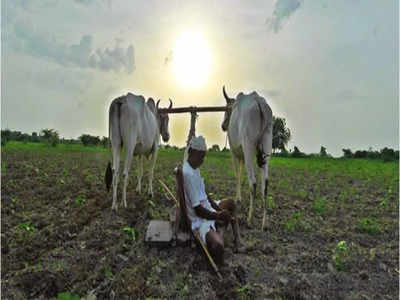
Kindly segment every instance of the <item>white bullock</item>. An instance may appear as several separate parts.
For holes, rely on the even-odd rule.
[[[237,94],[236,99],[228,97],[223,86],[223,93],[227,103],[227,110],[224,115],[222,126],[222,131],[228,131],[228,139],[232,155],[233,165],[237,180],[236,200],[241,200],[241,174],[243,163],[245,164],[247,170],[248,180],[250,187],[250,204],[247,222],[250,225],[253,213],[253,202],[256,196],[256,179],[254,167],[254,156],[257,155],[257,164],[262,170],[262,175],[261,188],[263,195],[264,211],[262,225],[262,229],[264,228],[266,213],[266,205],[268,189],[268,166],[272,147],[273,125],[272,110],[266,102],[264,98],[260,96],[255,92],[246,95],[242,93]]]
[[[126,152],[123,174],[123,194],[122,199],[124,207],[127,207],[126,198],[126,190],[128,182],[128,177],[133,155],[138,157],[138,182],[136,191],[141,193],[141,181],[143,174],[143,155],[152,160],[149,178],[148,192],[151,198],[153,195],[152,182],[154,169],[157,157],[157,153],[160,142],[160,134],[166,143],[169,139],[169,133],[168,128],[169,118],[167,113],[161,113],[158,108],[160,100],[155,104],[153,99],[149,98],[146,104],[144,97],[129,93],[125,96],[122,96],[113,100],[109,109],[109,135],[112,148],[113,162],[112,171],[110,161],[107,168],[105,179],[108,191],[112,182],[113,189],[113,198],[112,209],[117,209],[117,189],[119,178],[119,170],[120,158],[122,146],[125,148]],[[171,99],[169,108],[173,107]]]

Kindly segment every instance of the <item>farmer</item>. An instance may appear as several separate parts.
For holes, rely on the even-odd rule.
[[[222,233],[220,229],[227,226],[231,223],[234,230],[235,242],[236,247],[238,241],[235,228],[232,223],[235,210],[235,204],[233,200],[214,201],[206,194],[204,182],[200,174],[199,168],[202,164],[207,151],[205,139],[201,136],[191,138],[187,151],[188,157],[183,166],[183,175],[185,199],[186,199],[187,213],[192,225],[192,230],[198,229],[202,239],[206,244],[209,251],[216,263],[222,265],[223,263],[224,245]]]

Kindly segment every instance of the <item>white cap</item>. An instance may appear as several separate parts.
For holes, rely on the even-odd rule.
[[[207,151],[207,148],[204,137],[203,136],[199,136],[197,137],[193,136],[189,144],[189,147],[187,148],[191,148],[200,151]]]

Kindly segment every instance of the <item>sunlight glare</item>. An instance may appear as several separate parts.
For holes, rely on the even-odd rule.
[[[204,85],[209,76],[211,65],[211,54],[207,42],[202,34],[195,32],[184,32],[176,42],[173,57],[173,72],[177,81],[185,87],[194,88]]]

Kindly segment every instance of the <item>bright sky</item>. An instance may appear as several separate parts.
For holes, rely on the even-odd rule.
[[[348,0],[198,1],[44,0],[40,1],[9,0],[1,2],[2,55],[1,92],[1,127],[29,133],[46,128],[55,128],[64,138],[76,138],[84,133],[101,136],[108,136],[108,106],[113,99],[128,92],[162,100],[162,106],[168,106],[168,97],[174,101],[174,106],[219,106],[225,104],[221,86],[226,85],[228,94],[233,97],[239,93],[256,91],[265,97],[276,116],[285,118],[293,136],[288,148],[297,147],[307,153],[317,153],[322,145],[334,156],[342,156],[342,148],[379,150],[386,146],[399,149],[399,1]],[[221,131],[222,113],[200,113],[195,133],[205,135],[209,147],[214,144],[225,145],[225,134]],[[170,116],[171,145],[184,145],[188,133],[190,114],[179,114]]]

